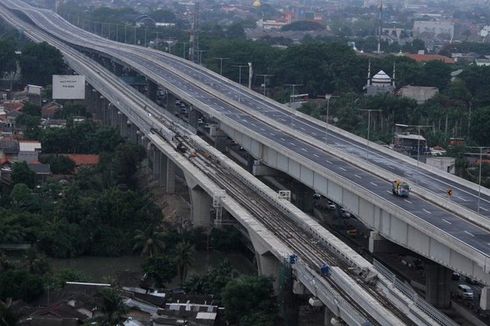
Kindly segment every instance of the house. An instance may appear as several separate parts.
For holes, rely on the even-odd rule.
[[[25,326],[72,326],[77,326],[82,324],[87,319],[87,316],[68,304],[69,303],[57,303],[47,307],[38,309],[31,314],[26,318],[18,322],[18,325]]]
[[[433,87],[415,86],[408,85],[399,89],[397,93],[400,96],[409,98],[415,100],[419,105],[424,103],[436,95],[439,91],[437,87]]]
[[[475,65],[480,67],[483,66],[490,66],[490,59],[486,59],[488,58],[483,59],[479,58],[481,59],[475,59]]]
[[[20,161],[24,161],[28,163],[38,162],[39,160],[39,154],[41,151],[42,147],[40,142],[36,141],[19,141],[19,150],[17,160]]]
[[[67,121],[64,119],[44,119],[46,120],[42,120],[41,124],[44,129],[49,128],[65,128],[67,124]]]
[[[444,56],[435,54],[406,54],[407,57],[417,62],[425,62],[436,61],[440,61],[447,64],[455,64],[455,59]]]
[[[52,119],[55,117],[56,113],[60,112],[63,108],[64,107],[60,104],[54,101],[52,101],[42,106],[41,111],[41,117],[44,119]]]
[[[11,137],[4,137],[0,139],[0,150],[3,154],[8,155],[12,155],[16,156],[19,152],[19,147],[20,149],[19,143],[17,140]]]
[[[53,173],[51,173],[50,164],[44,164],[36,162],[34,162],[28,164],[29,168],[36,173],[36,177],[38,181],[43,182],[45,182],[48,176],[49,176]]]
[[[99,155],[91,154],[65,154],[68,158],[74,162],[77,169],[81,168],[82,167],[93,167],[98,165],[100,161],[100,157]]]

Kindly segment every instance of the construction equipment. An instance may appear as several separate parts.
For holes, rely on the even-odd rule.
[[[392,191],[395,196],[404,197],[408,197],[410,192],[410,188],[408,184],[408,183],[405,182],[400,180],[394,180],[392,184]]]

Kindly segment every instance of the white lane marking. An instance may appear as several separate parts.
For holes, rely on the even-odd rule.
[[[374,186],[378,186],[376,183],[372,182],[369,183]]]
[[[303,131],[305,131],[305,128],[301,127],[299,129]]]
[[[442,221],[448,224],[453,224],[451,222],[443,218],[442,217]]]
[[[433,214],[431,212],[424,208],[424,209],[422,210],[428,214]]]
[[[459,196],[454,196],[457,198],[465,202],[469,201]]]
[[[488,212],[488,209],[484,208],[485,207],[480,207],[480,211],[481,210]]]
[[[354,176],[359,179],[362,179],[362,177],[356,174]]]
[[[307,152],[307,149],[305,148],[301,148],[302,151]]]
[[[465,233],[473,237],[475,237],[473,236],[475,235],[470,232],[465,230],[464,233]]]
[[[332,164],[332,162],[328,160],[325,160],[325,162],[329,163],[327,164]]]
[[[345,168],[341,167],[338,168],[343,171],[347,171]]]
[[[283,141],[286,141],[286,139],[281,137],[280,139]]]
[[[321,157],[317,154],[312,154],[316,157],[318,158]]]
[[[265,132],[267,130],[264,128],[260,128],[261,131]]]
[[[387,193],[392,194],[392,191],[387,191]]]
[[[406,199],[404,199],[404,201],[410,204],[412,204],[412,202],[410,200]]]

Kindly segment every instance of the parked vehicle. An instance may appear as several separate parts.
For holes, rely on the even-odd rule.
[[[400,180],[394,180],[392,184],[392,191],[395,196],[404,197],[408,197],[410,190],[409,184],[405,182]]]
[[[472,300],[474,296],[474,294],[473,289],[469,286],[465,284],[459,284],[457,288],[457,296],[463,299],[468,300]]]

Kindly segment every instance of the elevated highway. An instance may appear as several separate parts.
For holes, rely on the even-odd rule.
[[[109,41],[74,27],[52,12],[31,8],[19,1],[5,0],[5,5],[23,12],[40,27],[54,36],[85,51],[90,51],[132,68],[148,78],[151,82],[168,91],[219,122],[219,128],[244,147],[255,157],[269,166],[285,172],[344,207],[381,236],[412,250],[434,261],[486,284],[490,284],[490,231],[488,216],[488,189],[483,188],[479,215],[476,208],[477,198],[477,187],[471,183],[435,170],[373,144],[331,126],[325,139],[325,124],[300,114],[290,112],[284,107],[266,98],[254,93],[203,68],[178,58],[149,49]],[[416,195],[408,199],[400,199],[389,194],[389,181],[400,176],[411,181]],[[450,201],[442,197],[450,186],[455,192],[455,198]]]
[[[291,265],[297,279],[310,292],[322,300],[329,310],[350,325],[454,325],[451,321],[419,299],[413,299],[404,294],[369,263],[287,201],[278,199],[275,193],[198,137],[180,121],[162,111],[158,106],[124,83],[101,66],[65,44],[10,14],[0,6],[0,17],[21,30],[34,41],[46,41],[61,50],[66,60],[74,70],[86,76],[89,84],[98,91],[89,91],[89,104],[97,104],[97,115],[121,129],[122,133],[145,145],[154,163],[161,154],[183,171],[191,192],[198,187],[217,200],[219,204],[236,218],[246,229],[259,256],[259,266],[264,273],[272,265],[280,265],[293,254],[298,255],[299,261]],[[177,152],[175,138],[179,139],[188,149],[187,153]],[[322,276],[317,272],[325,263],[330,266],[330,272]],[[278,259],[275,263],[267,259],[270,254]]]

